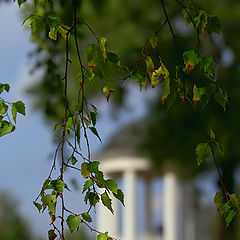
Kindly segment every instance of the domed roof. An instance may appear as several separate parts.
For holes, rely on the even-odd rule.
[[[97,159],[107,159],[122,156],[143,156],[143,153],[141,153],[141,146],[146,135],[146,128],[145,119],[141,119],[143,120],[133,122],[127,125],[116,132],[113,135],[108,142],[105,148],[98,154],[97,155]]]

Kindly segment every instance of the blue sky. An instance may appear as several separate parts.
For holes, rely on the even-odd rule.
[[[28,52],[34,47],[29,41],[29,31],[22,26],[19,10],[16,3],[7,5],[0,5],[0,27],[1,31],[0,46],[0,83],[9,83],[11,87],[8,99],[10,101],[22,100],[26,105],[26,118],[18,115],[17,120],[17,129],[12,133],[0,139],[1,166],[0,171],[0,190],[6,190],[15,197],[16,197],[20,204],[20,212],[30,221],[33,226],[34,231],[45,234],[49,228],[49,219],[47,215],[39,215],[32,202],[39,192],[42,184],[47,176],[51,165],[51,156],[54,151],[54,146],[51,139],[52,127],[45,124],[41,112],[32,112],[31,98],[24,93],[24,89],[30,84],[34,84],[35,78],[28,74],[31,63],[27,56]],[[124,125],[131,121],[142,118],[146,111],[146,106],[144,103],[151,91],[140,93],[137,89],[132,87],[127,99],[128,108],[120,111],[120,116],[117,121],[112,119],[109,112],[110,108],[105,99],[95,104],[104,117],[100,118],[97,127],[103,141],[103,146],[93,137],[90,138],[92,145],[93,152],[100,151],[108,140],[119,127]],[[72,207],[78,209],[79,202],[79,195],[74,194],[67,196],[71,202]]]

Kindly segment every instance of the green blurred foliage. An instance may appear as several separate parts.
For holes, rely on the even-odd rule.
[[[1,192],[0,195],[0,239],[5,240],[36,240],[41,238],[38,238],[34,237],[30,230],[30,226],[28,222],[21,216],[18,210],[18,204],[9,194],[5,192]]]

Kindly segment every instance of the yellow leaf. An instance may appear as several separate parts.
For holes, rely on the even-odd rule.
[[[81,173],[83,177],[84,178],[88,178],[90,174],[87,168],[88,163],[87,165],[87,163],[83,163],[81,166]]]

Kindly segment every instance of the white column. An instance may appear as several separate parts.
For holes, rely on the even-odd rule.
[[[178,202],[180,199],[179,200],[177,179],[176,176],[172,173],[169,172],[164,175],[163,180],[163,240],[182,240],[182,236],[181,232],[179,228],[181,224],[178,214]]]
[[[118,200],[111,194],[110,193],[110,197],[112,200],[112,207],[114,211],[114,214],[111,213],[110,210],[101,203],[98,203],[97,206],[97,215],[96,213],[97,221],[97,225],[96,229],[99,231],[104,232],[109,232],[109,236],[116,238],[119,238],[119,227],[118,225],[119,215]],[[108,179],[109,177],[110,176],[105,173],[104,174],[105,179]],[[104,192],[103,190],[102,193]]]
[[[123,174],[123,184],[125,199],[125,207],[123,210],[123,239],[126,240],[135,240],[137,239],[136,228],[136,203],[137,205],[136,198],[136,173],[132,170],[126,170]]]
[[[193,197],[194,186],[192,182],[189,181],[184,184],[184,191],[183,189],[184,195],[184,199],[182,209],[184,209],[184,240],[195,240],[195,225],[194,206],[194,195]]]
[[[146,230],[146,234],[148,237],[151,233],[152,229],[152,194],[151,183],[151,179],[146,179],[145,190],[145,218]]]

